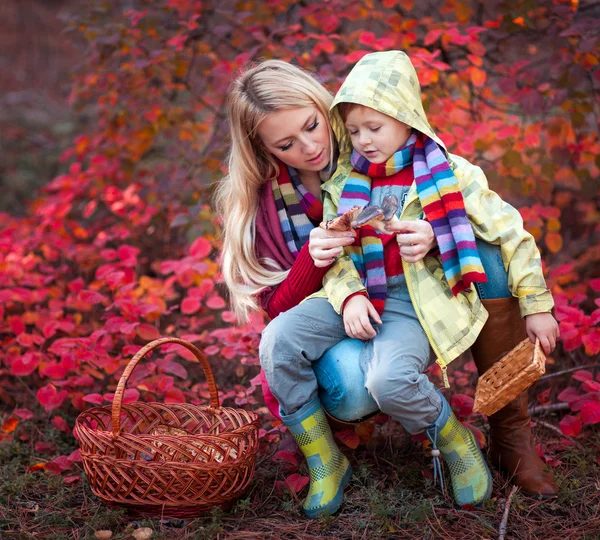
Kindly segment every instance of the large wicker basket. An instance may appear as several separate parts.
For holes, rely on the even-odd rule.
[[[473,412],[480,412],[489,416],[501,409],[513,400],[522,392],[527,389],[545,373],[545,358],[538,339],[534,345],[527,337],[483,374],[479,378],[476,391]]]
[[[162,338],[147,344],[131,360],[119,381],[112,406],[93,408],[79,415],[73,432],[79,442],[84,469],[93,492],[106,503],[125,505],[140,514],[173,517],[192,517],[215,505],[226,506],[244,492],[253,476],[258,446],[258,416],[242,409],[220,407],[218,393],[210,366],[203,353],[192,344],[176,338]],[[123,395],[128,378],[137,364],[149,351],[167,343],[178,343],[192,352],[204,371],[210,391],[210,406],[134,402],[130,404],[122,404]]]

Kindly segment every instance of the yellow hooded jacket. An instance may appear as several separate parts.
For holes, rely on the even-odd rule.
[[[476,236],[489,243],[501,246],[502,259],[507,270],[509,290],[519,299],[521,316],[550,311],[554,304],[550,291],[546,288],[539,252],[533,238],[524,228],[520,213],[490,189],[483,171],[463,158],[447,152],[444,144],[429,125],[422,105],[420,86],[416,72],[407,55],[400,51],[388,51],[369,54],[362,58],[352,70],[335,97],[330,114],[331,124],[339,144],[340,155],[336,172],[322,187],[324,194],[324,220],[331,219],[337,216],[337,208],[344,185],[352,168],[350,157],[352,148],[349,136],[337,109],[338,103],[349,102],[364,105],[396,119],[418,130],[434,140],[443,148],[463,194],[466,211]],[[473,344],[487,319],[488,313],[482,305],[474,287],[453,297],[448,284],[439,257],[428,256],[416,263],[402,263],[410,296],[419,320],[427,335],[447,385],[446,366]],[[349,256],[342,253],[323,279],[324,288],[310,297],[327,297],[338,314],[341,309],[346,298],[357,291],[366,291]],[[410,189],[400,216],[400,220],[418,220],[423,213],[414,182]]]

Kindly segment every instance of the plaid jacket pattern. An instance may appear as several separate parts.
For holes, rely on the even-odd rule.
[[[500,245],[503,262],[508,272],[509,290],[519,299],[521,316],[551,311],[554,303],[543,276],[540,255],[533,238],[523,227],[523,221],[518,211],[492,191],[482,170],[462,157],[447,152],[443,143],[430,127],[421,103],[420,88],[415,70],[405,53],[396,50],[366,55],[354,68],[335,97],[330,115],[333,128],[339,143],[340,155],[336,172],[322,187],[324,191],[324,220],[331,219],[337,215],[337,207],[346,180],[352,168],[350,161],[351,144],[336,106],[343,102],[360,103],[395,118],[430,136],[445,150],[464,197],[466,211],[476,236],[489,243]],[[445,276],[439,256],[428,256],[416,263],[402,263],[411,299],[418,317],[428,337],[438,363],[444,371],[447,365],[470,347],[476,339],[488,316],[474,288],[453,296]],[[338,314],[347,297],[356,292],[365,290],[355,268],[348,255],[342,253],[324,277],[323,288],[310,297],[327,297]],[[414,182],[409,191],[400,220],[418,220],[423,212]]]

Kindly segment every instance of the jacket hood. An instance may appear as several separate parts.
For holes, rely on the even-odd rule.
[[[421,132],[437,142],[447,154],[447,149],[428,123],[421,99],[421,90],[416,71],[406,53],[399,51],[387,51],[367,54],[353,68],[337,93],[330,109],[330,121],[339,146],[340,153],[336,175],[349,173],[350,155],[352,148],[350,138],[338,110],[339,103],[353,103],[363,105],[396,119]]]

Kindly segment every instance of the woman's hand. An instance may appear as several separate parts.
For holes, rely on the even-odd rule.
[[[330,265],[334,262],[336,257],[342,253],[343,246],[351,245],[354,241],[355,235],[354,231],[335,231],[327,230],[316,226],[310,233],[308,249],[316,267],[325,267]]]
[[[361,294],[357,294],[348,300],[344,306],[343,317],[346,334],[352,338],[364,340],[372,339],[376,333],[371,323],[370,318],[374,320],[377,324],[382,324],[381,318],[372,304],[367,297]]]
[[[540,340],[540,344],[547,356],[554,351],[558,338],[560,334],[558,324],[551,313],[537,313],[525,317],[526,327],[527,334],[532,343],[535,343],[536,338]]]
[[[435,245],[436,241],[432,226],[428,221],[423,220],[407,221],[393,220],[386,225],[386,231],[389,233],[397,233],[397,240],[400,247],[400,252],[403,260],[412,263],[416,262],[424,258]]]

